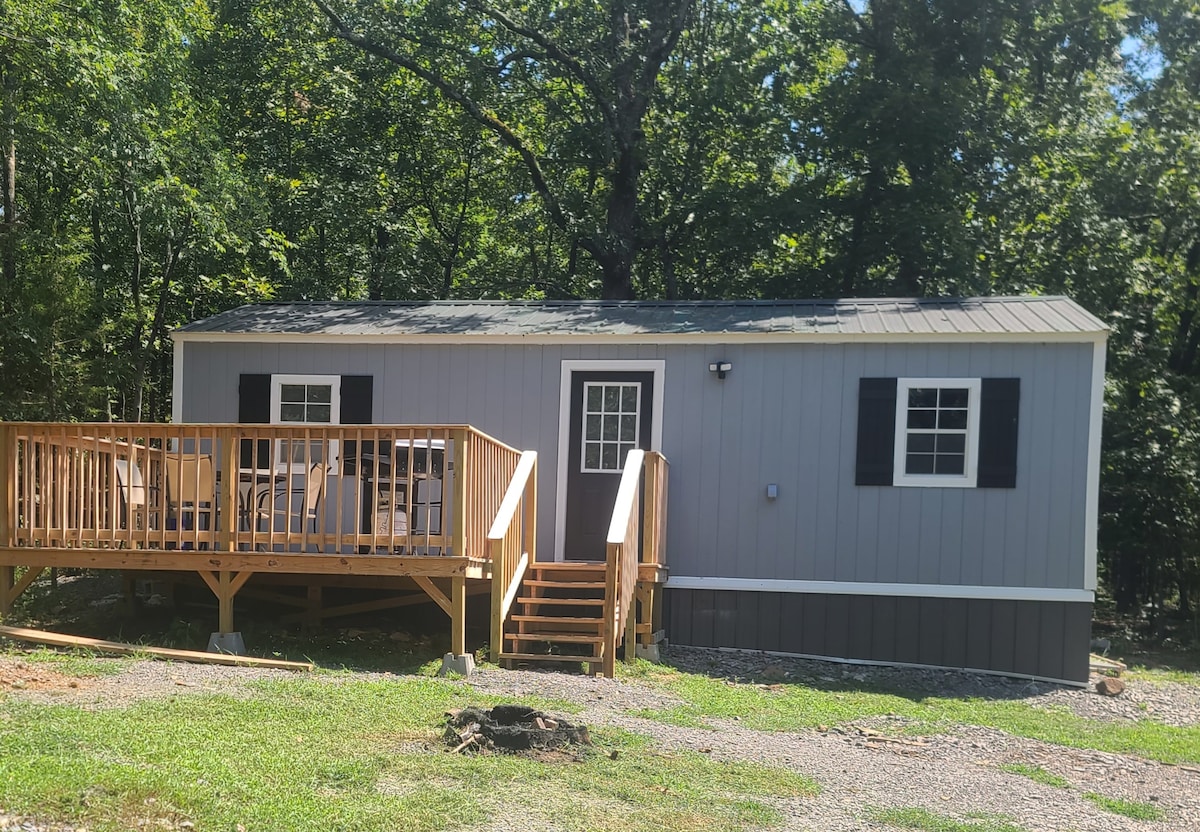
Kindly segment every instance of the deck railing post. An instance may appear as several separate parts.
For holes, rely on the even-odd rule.
[[[528,554],[528,561],[530,565],[537,563],[536,552],[537,530],[537,495],[538,473],[537,461],[535,460],[526,488],[524,496],[524,540],[525,550]]]
[[[16,440],[17,434],[13,426],[0,424],[0,533],[0,546],[14,546],[14,527],[16,511],[15,502],[16,474]]]
[[[235,551],[235,533],[239,521],[238,514],[238,502],[240,451],[233,427],[222,427],[217,430],[217,442],[221,446],[223,463],[222,490],[220,497],[222,520],[218,534],[217,548],[226,551]]]
[[[457,429],[452,432],[454,471],[453,496],[453,511],[452,536],[453,554],[460,557],[469,555],[466,544],[467,515],[466,496],[471,461],[468,457],[467,450],[469,431],[464,429]]]

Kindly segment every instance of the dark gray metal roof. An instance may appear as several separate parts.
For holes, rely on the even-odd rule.
[[[766,335],[984,335],[1065,335],[1106,332],[1107,326],[1067,297],[1049,296],[934,299],[860,299],[834,300],[649,302],[565,301],[302,302],[280,302],[246,305],[184,326],[176,331],[201,340],[208,335],[373,337],[378,336],[457,336],[467,340],[483,336],[530,337],[609,336],[676,336],[709,334]]]

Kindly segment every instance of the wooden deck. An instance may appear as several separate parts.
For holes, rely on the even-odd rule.
[[[249,592],[301,608],[290,618],[314,623],[328,616],[399,607],[427,597],[451,618],[451,652],[465,654],[466,597],[490,593],[492,646],[497,659],[516,600],[536,560],[537,453],[515,449],[467,425],[389,425],[335,426],[0,423],[0,615],[6,612],[46,567],[119,570],[125,573],[191,573],[211,589],[218,602],[218,632],[234,632],[233,599],[254,575],[263,576]],[[617,646],[660,629],[648,621],[633,622],[640,603],[648,617],[664,574],[665,460],[650,454],[644,513],[635,505],[643,458],[637,451],[637,471],[625,471],[625,500],[618,500],[613,521],[620,534],[610,538],[604,611],[591,669],[611,673]],[[321,605],[321,583],[372,577],[412,590],[407,594],[326,609]],[[270,577],[311,576],[304,598],[261,586]],[[638,563],[639,544],[649,562]]]

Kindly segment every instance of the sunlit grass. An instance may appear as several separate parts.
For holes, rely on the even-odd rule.
[[[683,703],[669,709],[636,711],[640,717],[688,727],[713,726],[713,721],[737,718],[748,728],[772,731],[792,731],[841,724],[872,717],[895,716],[917,723],[914,729],[937,733],[957,724],[987,726],[1016,735],[1065,746],[1134,755],[1172,764],[1200,762],[1200,726],[1175,727],[1148,720],[1131,723],[1104,722],[1081,718],[1064,709],[1042,709],[1019,701],[930,697],[915,698],[895,692],[849,688],[828,690],[801,684],[783,684],[767,689],[640,662],[623,670],[627,678],[636,678],[670,692]]]
[[[39,705],[13,697],[0,700],[0,804],[10,812],[89,826],[92,830],[125,830],[146,823],[193,821],[198,828],[394,830],[436,830],[477,826],[500,814],[544,817],[558,828],[577,830],[745,829],[775,826],[783,819],[771,801],[815,795],[813,781],[787,770],[740,762],[723,762],[699,753],[660,751],[644,736],[611,728],[592,731],[596,746],[575,763],[510,756],[464,756],[445,752],[439,742],[442,713],[451,707],[496,701],[458,683],[429,678],[371,680],[325,676],[252,683],[249,697],[186,695],[147,700],[127,709],[86,710],[62,705]],[[530,704],[551,710],[566,710],[565,703],[535,700]]]

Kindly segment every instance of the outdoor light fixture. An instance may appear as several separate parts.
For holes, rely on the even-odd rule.
[[[732,365],[730,362],[721,361],[714,363],[710,363],[708,366],[709,371],[717,374],[718,379],[723,380],[725,379],[726,375],[732,369]]]

